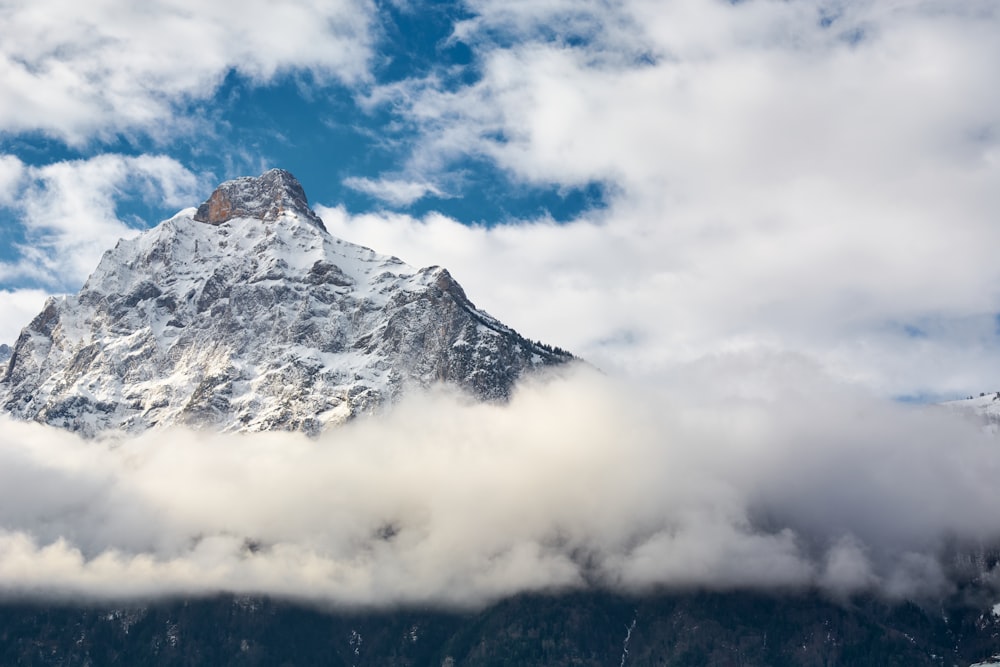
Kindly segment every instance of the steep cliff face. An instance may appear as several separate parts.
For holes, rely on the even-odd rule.
[[[424,387],[440,382],[455,385],[484,400],[504,400],[524,371],[572,359],[568,353],[530,342],[474,306],[448,272],[438,266],[417,270],[399,260],[332,237],[308,206],[302,188],[289,173],[274,169],[258,178],[244,178],[222,184],[198,210],[188,209],[135,239],[122,241],[105,255],[78,295],[51,300],[19,336],[2,380],[4,409],[15,416],[93,435],[110,428],[133,432],[178,422],[224,430],[292,429],[312,432],[374,410],[410,387]]]

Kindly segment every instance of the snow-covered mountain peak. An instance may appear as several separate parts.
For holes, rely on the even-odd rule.
[[[306,195],[299,181],[290,172],[280,169],[272,169],[257,177],[242,177],[222,183],[197,210],[193,217],[194,220],[216,226],[235,218],[254,218],[266,221],[274,221],[284,214],[295,213],[325,230],[322,220],[309,208]]]
[[[109,429],[135,431],[178,422],[227,430],[299,429],[312,432],[374,410],[409,389],[441,382],[456,385],[484,400],[506,398],[523,372],[572,359],[567,352],[530,341],[475,307],[445,268],[420,268],[330,235],[305,203],[305,194],[288,173],[274,170],[259,177],[225,182],[199,210],[187,209],[138,237],[122,240],[105,255],[78,294],[51,300],[19,336],[0,384],[0,402],[8,413],[93,435]]]
[[[982,392],[977,396],[970,396],[966,398],[941,403],[940,406],[971,418],[981,424],[984,431],[993,434],[1000,433],[1000,391],[991,391],[989,392]]]

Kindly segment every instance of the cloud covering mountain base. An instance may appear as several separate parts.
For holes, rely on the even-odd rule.
[[[976,427],[943,409],[909,407],[877,400],[830,381],[803,361],[786,357],[724,357],[689,369],[678,390],[629,387],[582,366],[524,384],[508,405],[479,404],[444,390],[412,396],[381,416],[358,420],[315,439],[288,433],[229,435],[172,429],[125,440],[86,441],[58,429],[4,420],[0,436],[0,589],[6,597],[125,599],[222,591],[269,594],[345,606],[416,604],[474,607],[517,592],[595,587],[634,593],[654,588],[816,588],[838,596],[874,591],[891,598],[944,595],[959,577],[975,575],[989,587],[987,561],[972,562],[992,544],[1000,544],[1000,446]]]

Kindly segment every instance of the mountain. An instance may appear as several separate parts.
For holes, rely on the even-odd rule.
[[[524,374],[573,359],[564,351],[530,341],[475,307],[445,269],[419,269],[332,236],[309,206],[301,185],[286,171],[273,171],[224,183],[198,209],[191,208],[107,252],[78,295],[51,300],[18,337],[0,382],[0,404],[7,413],[93,436],[110,429],[132,432],[178,423],[231,431],[300,430],[312,433],[379,408],[412,388],[445,382],[485,401],[503,401]],[[708,591],[673,589],[623,595],[596,586],[557,594],[518,594],[481,609],[323,609],[287,600],[231,595],[116,602],[0,596],[0,665],[181,665],[574,666],[971,665],[1000,652],[1000,607],[984,574],[995,569],[1000,553],[957,556],[953,569],[968,571],[944,599],[915,603],[863,596],[835,600],[817,591]],[[992,395],[971,403],[993,410]]]
[[[3,363],[9,360],[12,351],[9,345],[5,344],[0,344],[0,363]]]
[[[980,424],[984,432],[996,435],[1000,432],[1000,392],[984,392],[976,396],[971,396],[965,399],[954,400],[939,404],[943,407],[963,415]]]
[[[18,418],[46,423],[92,436],[109,429],[131,432],[178,423],[229,431],[300,430],[311,433],[373,411],[410,388],[440,383],[452,384],[483,400],[505,400],[519,377],[534,368],[566,362],[573,356],[561,350],[530,341],[475,307],[447,270],[435,266],[421,269],[332,236],[309,206],[301,184],[287,171],[271,170],[257,178],[240,178],[222,184],[199,208],[186,210],[107,252],[78,294],[51,300],[19,336],[2,380],[4,410]]]

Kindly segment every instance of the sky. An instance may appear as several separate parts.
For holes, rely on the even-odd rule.
[[[592,364],[526,385],[508,406],[475,406],[447,393],[412,396],[382,420],[363,420],[314,441],[293,433],[219,436],[172,429],[114,447],[41,426],[1,420],[0,461],[0,591],[118,596],[239,589],[363,604],[414,602],[478,604],[520,591],[598,584],[628,591],[661,585],[815,587],[839,596],[875,589],[890,597],[939,594],[955,584],[948,549],[997,542],[999,450],[977,427],[926,403],[1000,388],[1000,5],[993,0],[386,0],[100,1],[10,0],[0,3],[0,341],[12,344],[48,296],[78,291],[106,249],[207,198],[219,181],[281,167],[296,175],[331,233],[418,266],[445,265],[479,306],[528,337],[570,350]]]
[[[478,305],[530,337],[569,349],[611,373],[659,381],[704,358],[733,353],[798,355],[881,396],[926,401],[1000,389],[1000,224],[1000,74],[1000,9],[993,0],[584,0],[434,2],[347,0],[233,3],[156,0],[138,5],[114,0],[76,5],[58,0],[4,2],[0,17],[0,339],[12,343],[48,295],[76,292],[107,247],[203,200],[220,181],[281,166],[295,174],[333,233],[419,265],[446,265]]]

